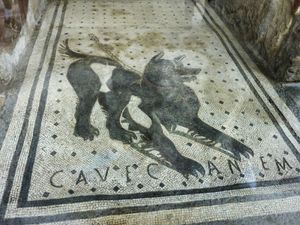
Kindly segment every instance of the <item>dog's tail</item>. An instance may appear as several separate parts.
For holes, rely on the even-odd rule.
[[[81,53],[73,51],[69,46],[69,40],[67,39],[63,41],[59,48],[59,51],[62,55],[67,56],[71,58],[82,59],[86,58],[87,59],[86,64],[99,63],[104,65],[108,65],[118,67],[122,67],[122,65],[117,61],[113,59],[101,56],[98,56]]]
[[[90,33],[90,39],[95,41],[100,50],[101,50],[109,57],[105,57],[92,55],[76,52],[70,49],[69,44],[69,39],[64,40],[62,44],[61,44],[59,48],[59,52],[63,55],[73,58],[80,59],[86,58],[89,59],[86,63],[100,63],[104,65],[109,65],[118,67],[128,71],[130,71],[139,75],[142,76],[142,72],[138,71],[125,63],[121,60],[114,54],[113,53],[109,47],[101,43],[98,38],[94,35]]]
[[[85,58],[90,57],[92,56],[87,54],[76,52],[70,49],[69,44],[69,39],[65,39],[67,40],[64,40],[62,44],[61,44],[59,48],[59,52],[63,55],[70,56],[68,57],[75,58]]]

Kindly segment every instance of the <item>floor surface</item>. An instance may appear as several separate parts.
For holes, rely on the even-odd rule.
[[[296,223],[299,211],[300,135],[299,120],[260,71],[215,13],[204,1],[178,0],[153,1],[141,0],[117,1],[98,1],[62,0],[49,6],[34,44],[24,79],[0,153],[0,195],[2,199],[0,207],[0,224],[166,224],[249,224],[254,221],[266,221],[261,224],[276,224],[275,215],[287,214]]]

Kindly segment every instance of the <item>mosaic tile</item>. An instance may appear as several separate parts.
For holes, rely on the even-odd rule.
[[[127,220],[122,224],[157,224],[185,224],[203,222],[211,220],[236,219],[245,216],[254,216],[299,210],[299,123],[277,95],[272,86],[257,68],[214,12],[202,1],[180,0],[149,1],[145,0],[115,1],[95,1],[64,0],[50,3],[31,56],[10,127],[0,153],[1,182],[0,191],[2,198],[0,210],[0,222],[81,224],[90,223],[108,224],[113,221]],[[243,214],[238,214],[241,205],[248,211]]]

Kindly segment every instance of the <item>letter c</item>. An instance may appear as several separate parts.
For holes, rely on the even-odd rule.
[[[50,180],[50,184],[54,187],[57,188],[61,188],[64,186],[62,185],[58,185],[53,182],[54,175],[55,177],[58,173],[62,173],[64,171],[62,170],[56,172],[51,176]]]
[[[148,165],[147,168],[147,172],[150,177],[154,179],[159,179],[157,177],[153,176],[150,172],[150,167],[153,166],[158,166],[158,164],[156,163],[152,163]]]

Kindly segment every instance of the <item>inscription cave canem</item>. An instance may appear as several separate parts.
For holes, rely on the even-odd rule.
[[[58,188],[62,188],[69,184],[63,182],[66,177],[70,177],[72,181],[71,185],[87,185],[94,182],[97,180],[100,182],[105,182],[116,178],[111,175],[111,170],[114,170],[114,165],[103,167],[93,168],[91,172],[83,169],[69,171],[65,170],[58,170],[52,173],[49,178],[49,182],[52,187]],[[218,162],[217,158],[213,157],[212,159],[202,164],[206,166],[207,176],[217,177],[220,180],[224,180],[226,183],[226,178],[232,178],[232,176],[237,176],[244,177],[247,172],[242,170],[239,162],[235,160],[228,159],[226,163],[225,169],[222,170],[219,165],[221,163],[223,164],[225,162]],[[259,157],[259,176],[264,177],[268,173],[276,173],[280,175],[283,175],[294,169],[298,172],[300,172],[300,169],[295,165],[288,161],[286,157],[283,156],[281,159],[273,158],[271,154],[267,154],[267,155]],[[144,178],[147,177],[151,179],[157,180],[164,179],[155,171],[159,171],[159,167],[164,166],[157,163],[150,163],[146,166],[142,168],[138,164],[126,165],[118,169],[120,176],[124,178],[127,182],[136,182],[137,177],[136,174],[142,174]]]

